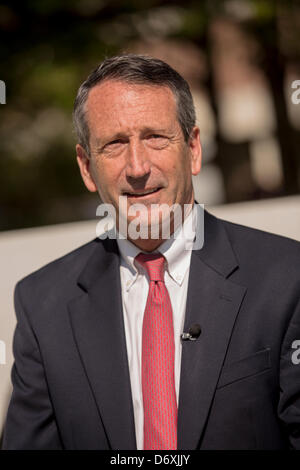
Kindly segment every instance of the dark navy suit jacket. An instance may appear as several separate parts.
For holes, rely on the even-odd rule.
[[[202,332],[198,340],[183,342],[178,413],[178,449],[275,449],[300,448],[300,368],[295,341],[300,340],[300,243],[291,240],[220,220],[205,212],[205,239],[203,249],[192,252],[184,332],[193,324],[200,323]],[[17,323],[14,339],[15,362],[12,370],[13,392],[7,416],[3,442],[3,449],[136,449],[134,420],[122,309],[117,240],[96,239],[30,275],[17,284],[15,295]]]

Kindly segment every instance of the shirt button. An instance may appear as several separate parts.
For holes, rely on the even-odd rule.
[[[127,281],[126,286],[129,287],[131,283],[131,281]]]

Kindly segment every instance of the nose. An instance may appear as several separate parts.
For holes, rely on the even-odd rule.
[[[151,166],[147,152],[143,145],[141,141],[135,140],[137,141],[131,141],[128,147],[127,163],[126,168],[126,176],[133,178],[141,178],[146,176],[150,171]]]

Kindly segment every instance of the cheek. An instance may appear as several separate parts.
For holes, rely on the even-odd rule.
[[[189,160],[188,159],[186,155],[184,158],[178,158],[175,160],[173,159],[166,172],[169,176],[171,178],[180,185],[184,185],[189,179],[189,175],[191,171],[190,164]]]
[[[94,170],[97,181],[100,187],[105,190],[111,192],[113,191],[117,184],[118,178],[118,174],[116,170],[116,165],[104,164],[101,162],[96,162],[96,164]]]

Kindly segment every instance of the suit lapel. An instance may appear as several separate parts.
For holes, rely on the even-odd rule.
[[[246,290],[245,288],[234,283],[227,279],[231,272],[237,268],[237,262],[224,229],[219,220],[205,212],[205,241],[202,250],[192,251],[184,331],[188,331],[192,324],[198,323],[201,327],[201,336],[195,341],[187,341],[182,343],[182,354],[178,416],[178,449],[196,449],[200,444],[219,376],[229,343],[233,327]]]
[[[112,449],[136,449],[135,431],[130,381],[127,357],[125,332],[123,320],[118,251],[115,240],[106,240],[98,243],[94,252],[79,280],[79,284],[86,292],[78,298],[72,300],[69,305],[70,318],[76,343],[90,384],[109,443]]]
[[[237,285],[227,278],[237,268],[238,264],[222,223],[205,211],[205,246],[200,250],[192,251],[184,331],[188,331],[192,324],[199,323],[202,331],[198,341],[183,342],[182,351],[178,417],[178,449],[195,449],[200,445],[211,405],[236,318],[246,291],[244,287]],[[84,292],[81,296],[72,300],[69,305],[70,318],[74,336],[85,371],[96,401],[100,417],[112,449],[136,449],[134,419],[122,308],[118,247],[114,239],[102,242],[96,241],[96,248],[78,282]]]

